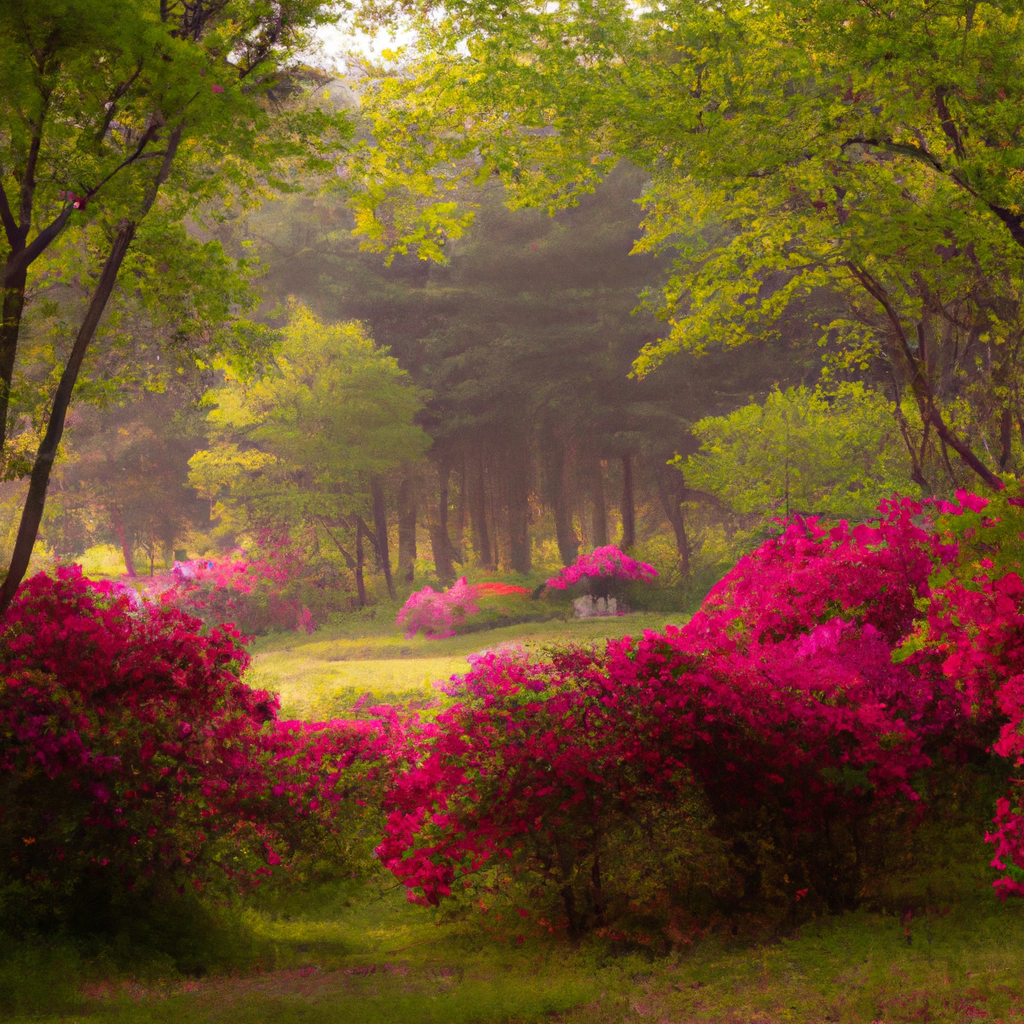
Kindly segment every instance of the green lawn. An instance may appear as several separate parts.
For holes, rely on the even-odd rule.
[[[227,951],[206,977],[190,977],[157,960],[132,969],[130,954],[86,955],[44,945],[10,950],[0,960],[0,1014],[10,1020],[66,1024],[524,1024],[556,1020],[568,1024],[686,1024],[936,1022],[947,1024],[978,1020],[1024,1022],[1024,903],[1000,904],[993,893],[980,829],[965,828],[961,836],[923,844],[931,871],[901,878],[873,910],[811,922],[788,934],[736,934],[723,925],[657,954],[593,938],[577,946],[515,931],[519,925],[478,916],[443,921],[430,909],[410,905],[388,880],[338,883],[270,898],[241,911],[222,908]],[[586,643],[662,626],[665,617],[633,615],[616,619],[526,625],[434,641],[403,639],[386,621],[347,621],[309,636],[295,634],[265,638],[254,645],[253,681],[281,690],[286,714],[307,715],[342,710],[353,694],[420,691],[466,667],[466,655],[513,641],[537,648],[569,640]]]
[[[280,693],[284,717],[320,717],[342,709],[353,693],[384,694],[426,689],[468,669],[467,656],[502,644],[519,643],[537,649],[559,642],[595,643],[609,637],[642,634],[645,630],[663,628],[668,618],[663,614],[632,614],[614,618],[524,624],[441,639],[404,638],[391,623],[390,616],[382,620],[357,619],[322,628],[313,634],[280,634],[258,640],[251,646],[254,657],[251,682]],[[681,622],[686,618],[680,614],[674,621]]]
[[[679,1024],[719,1021],[725,1024],[804,1024],[919,1021],[948,1024],[984,1019],[1005,1022],[1024,1020],[1024,905],[1000,906],[990,892],[981,857],[976,859],[973,890],[918,914],[908,923],[897,914],[861,913],[806,924],[796,933],[759,943],[718,933],[661,957],[616,951],[597,941],[574,948],[529,938],[521,945],[498,941],[475,921],[437,926],[433,911],[409,906],[397,892],[370,901],[366,893],[323,888],[276,910],[250,911],[247,920],[262,948],[272,951],[273,967],[207,978],[86,983],[66,1011],[14,1018],[60,1024],[486,1024],[559,1020],[567,1024],[629,1024],[640,1021]]]

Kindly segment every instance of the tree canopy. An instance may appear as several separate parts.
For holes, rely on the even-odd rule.
[[[453,235],[464,229],[471,212],[457,205],[461,183],[501,177],[515,204],[565,205],[590,189],[615,161],[627,158],[650,174],[643,247],[671,252],[677,262],[663,289],[664,336],[644,348],[635,369],[644,375],[675,351],[739,346],[777,330],[795,305],[827,287],[841,306],[820,328],[834,362],[851,375],[870,374],[914,401],[921,427],[909,440],[915,481],[928,492],[941,487],[936,475],[978,479],[994,489],[1015,458],[1013,435],[1024,430],[1016,377],[1019,358],[1021,257],[1020,166],[1021,21],[1015,3],[919,3],[909,0],[855,7],[834,0],[707,5],[686,0],[659,5],[608,3],[403,5],[372,4],[368,20],[414,29],[416,40],[401,62],[376,69],[364,91],[372,134],[355,153],[356,168],[383,168],[362,193],[362,225],[371,240],[417,244],[432,217]],[[949,408],[965,399],[976,412],[967,423]]]

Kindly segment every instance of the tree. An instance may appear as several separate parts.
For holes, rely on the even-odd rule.
[[[135,554],[140,547],[148,558],[150,573],[158,557],[169,569],[177,540],[208,520],[208,509],[188,483],[188,460],[202,443],[202,420],[192,395],[184,387],[169,388],[163,392],[121,393],[122,403],[103,407],[80,402],[68,419],[70,443],[65,442],[63,459],[55,473],[41,533],[56,553],[66,558],[80,554],[93,543],[110,541],[121,548],[128,576],[136,576]]]
[[[385,168],[363,192],[361,224],[382,245],[418,245],[431,216],[453,232],[464,230],[469,215],[453,203],[458,182],[500,176],[516,204],[562,205],[576,201],[618,159],[626,157],[649,172],[647,246],[675,251],[679,262],[665,288],[662,314],[670,324],[668,336],[645,350],[636,370],[647,373],[674,351],[736,346],[778,330],[798,304],[828,288],[846,307],[823,324],[822,336],[851,370],[887,379],[895,390],[894,411],[910,396],[920,421],[919,436],[906,438],[914,480],[933,491],[938,481],[924,477],[922,461],[933,448],[953,481],[960,477],[950,458],[994,489],[1011,458],[1010,430],[1022,421],[1019,397],[1021,244],[1020,157],[1021,24],[1015,4],[918,6],[904,0],[854,11],[833,0],[704,6],[690,0],[638,7],[613,1],[599,4],[510,5],[373,5],[371,16],[414,29],[418,36],[403,66],[375,70],[365,111],[373,130],[356,155],[357,164]],[[978,415],[966,422],[954,406],[968,394]]]
[[[81,0],[58,5],[8,0],[0,5],[0,31],[5,43],[0,61],[0,255],[4,260],[4,306],[0,346],[0,435],[6,439],[10,397],[29,287],[55,278],[74,279],[84,303],[71,349],[64,354],[41,441],[33,460],[29,487],[12,561],[0,593],[0,611],[6,609],[25,572],[44,509],[46,492],[76,381],[124,267],[134,271],[128,290],[156,297],[189,287],[161,269],[174,248],[185,242],[184,219],[217,201],[242,199],[256,191],[283,185],[281,160],[298,160],[320,168],[346,127],[345,119],[332,110],[285,99],[304,88],[295,56],[310,47],[309,28],[330,18],[333,7],[323,0],[198,4],[119,0],[114,6]]]
[[[764,518],[796,514],[862,521],[875,516],[880,500],[913,490],[902,454],[898,430],[885,397],[858,384],[843,384],[831,396],[825,390],[802,387],[772,392],[762,404],[752,403],[724,416],[701,419],[692,429],[702,447],[681,464],[686,480],[694,488],[710,492],[735,512]]]
[[[213,407],[208,420],[212,445],[190,459],[190,481],[204,496],[217,503],[215,511],[241,529],[281,533],[319,530],[338,550],[354,574],[361,604],[365,604],[363,540],[375,546],[379,563],[392,592],[383,480],[392,472],[423,457],[430,440],[413,421],[423,399],[391,355],[376,347],[358,323],[326,325],[303,307],[294,307],[273,364],[258,380],[230,379],[206,398]]]
[[[636,508],[640,542],[675,519],[681,562],[686,552],[674,471],[664,465],[677,452],[690,452],[689,425],[702,416],[725,413],[754,394],[818,376],[818,354],[804,322],[797,322],[777,341],[738,352],[715,352],[702,361],[687,355],[642,380],[628,377],[638,349],[657,338],[658,323],[647,309],[632,315],[642,290],[658,283],[664,262],[649,254],[630,256],[636,229],[636,200],[645,189],[645,175],[625,165],[576,206],[549,218],[543,211],[505,209],[501,189],[482,187],[467,193],[478,214],[473,232],[443,244],[444,264],[400,255],[387,266],[380,254],[360,250],[351,215],[337,196],[297,196],[261,207],[238,226],[241,237],[251,239],[268,268],[264,286],[273,298],[297,295],[327,319],[362,319],[426,394],[420,421],[433,440],[429,465],[408,475],[404,494],[406,551],[415,535],[410,523],[420,519],[431,544],[439,577],[454,578],[457,564],[526,571],[533,542],[553,539],[562,563],[571,562],[579,548],[609,543],[626,506]],[[624,456],[634,477],[627,499]]]

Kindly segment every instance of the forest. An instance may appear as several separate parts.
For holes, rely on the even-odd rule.
[[[1024,751],[1024,14],[1016,0],[666,0],[421,0],[0,0],[0,817],[0,1019],[63,1021],[585,1022],[1023,1020]]]

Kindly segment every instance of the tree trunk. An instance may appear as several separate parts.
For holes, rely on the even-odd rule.
[[[681,575],[685,579],[690,575],[690,555],[682,503],[686,489],[684,475],[679,471],[666,467],[657,473],[657,483],[660,499],[675,535]]]
[[[109,253],[55,393],[44,436],[37,453],[32,472],[9,568],[0,593],[0,615],[5,613],[26,573],[44,510],[48,484],[63,432],[67,412],[82,363],[113,289],[120,269],[135,234],[135,222],[123,221]]]
[[[1001,472],[1007,472],[1012,456],[1012,410],[1008,404],[1002,411],[1000,425],[1000,450],[999,467]]]
[[[363,530],[361,518],[356,522],[356,540],[355,577],[357,592],[358,607],[362,608],[367,606],[367,596],[365,586],[364,571],[365,557],[363,541]]]
[[[10,276],[12,280],[5,280],[2,310],[2,321],[0,321],[0,454],[5,446],[10,395],[21,325],[27,281],[27,269]]]
[[[115,506],[110,509],[111,521],[118,539],[126,569],[126,575],[130,578],[136,578],[137,574],[135,567],[133,545],[130,541],[124,523],[123,517],[120,509]]]
[[[890,340],[893,362],[906,366],[909,387],[918,407],[922,423],[934,428],[945,453],[945,445],[953,449],[965,465],[981,478],[988,487],[995,491],[1003,490],[1004,484],[978,457],[965,442],[956,436],[945,421],[939,409],[928,369],[926,339],[923,324],[917,324],[917,353],[910,345],[905,328],[884,287],[863,268],[851,262],[846,266],[862,286],[881,306],[891,327]]]
[[[446,586],[450,585],[455,579],[455,570],[451,555],[451,545],[447,536],[438,525],[432,523],[429,528],[435,572],[440,583]]]
[[[373,508],[374,529],[376,540],[376,556],[378,569],[383,571],[390,600],[395,600],[396,596],[391,568],[385,495],[382,480],[376,475],[371,475],[371,493]]]
[[[511,570],[527,576],[531,569],[531,557],[529,531],[529,486],[527,453],[524,448],[510,454],[507,474],[510,564]]]
[[[74,208],[74,204],[69,202],[49,226],[39,231],[31,243],[27,241],[32,223],[32,212],[36,187],[34,165],[39,152],[41,137],[37,135],[33,149],[36,157],[29,159],[33,167],[23,166],[20,187],[20,224],[15,224],[13,213],[8,207],[7,198],[0,182],[0,211],[9,248],[2,280],[3,299],[0,326],[0,452],[5,448],[10,395],[20,335],[29,267],[62,232]]]
[[[609,545],[606,497],[604,489],[603,468],[601,460],[595,460],[592,473],[592,499],[593,505],[592,520],[593,544],[595,548]]]
[[[411,472],[407,472],[403,476],[399,486],[398,499],[399,568],[399,575],[406,582],[414,582],[415,562],[417,556],[416,535],[417,515],[415,485]]]
[[[553,513],[560,558],[565,566],[572,564],[579,552],[580,542],[572,523],[572,506],[566,484],[567,467],[564,449],[560,448],[549,458],[548,469],[548,497]]]
[[[487,520],[487,496],[484,463],[482,456],[474,459],[471,479],[469,508],[474,546],[480,566],[492,568],[496,560],[492,557],[490,536]]]
[[[121,267],[137,231],[137,224],[151,209],[162,185],[169,175],[183,131],[180,125],[171,131],[160,167],[138,209],[136,221],[122,219],[92,295],[55,393],[43,439],[37,452],[9,568],[0,591],[0,616],[5,614],[27,570],[43,513],[49,480],[62,436],[68,409],[83,361],[113,290]]]
[[[438,466],[439,492],[436,521],[430,527],[433,557],[436,573],[440,582],[447,585],[454,581],[455,575],[453,560],[454,549],[448,534],[449,488],[451,469],[450,463],[444,461]]]
[[[622,455],[623,481],[621,512],[623,532],[622,550],[627,551],[636,546],[636,530],[632,456],[628,453]]]
[[[462,457],[458,477],[459,489],[456,507],[456,541],[455,546],[460,564],[465,564],[465,532],[467,513],[467,470],[466,459]]]

